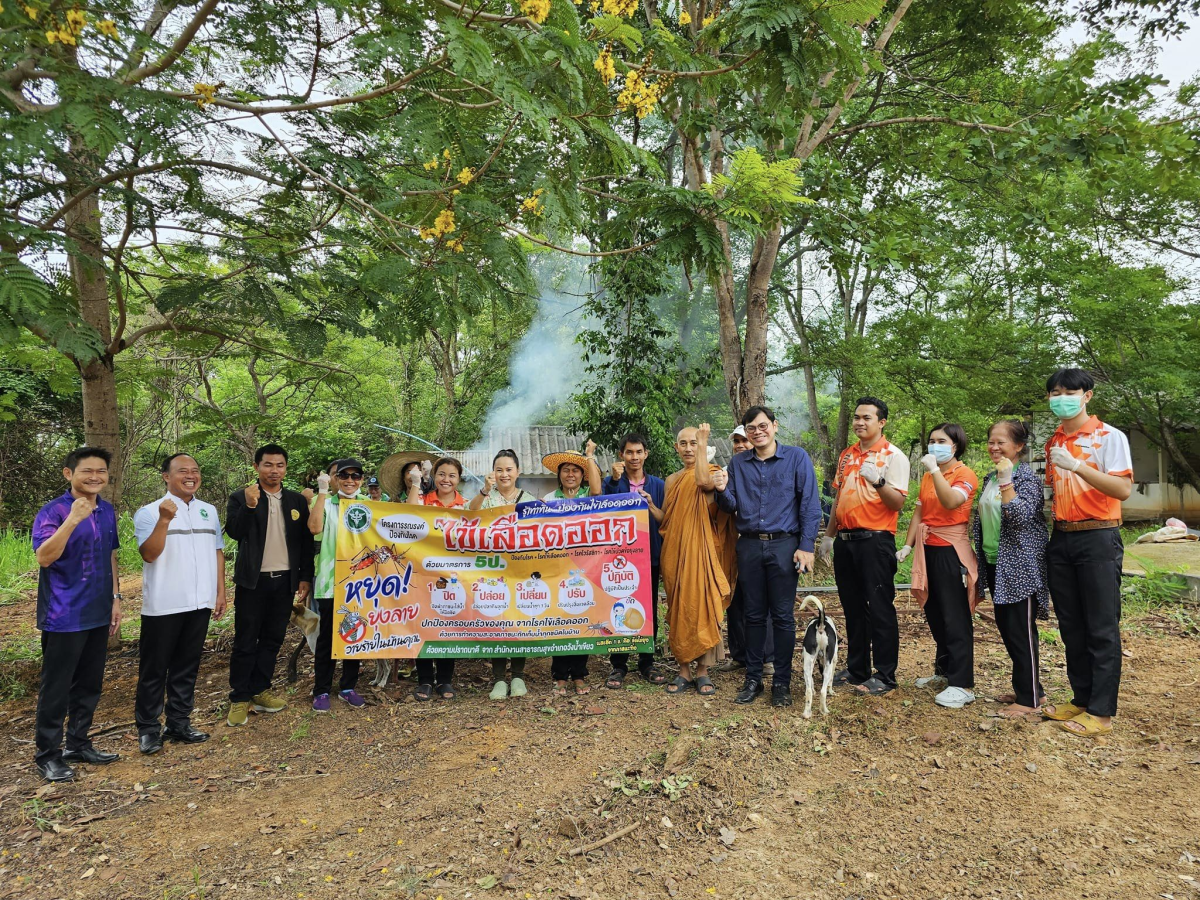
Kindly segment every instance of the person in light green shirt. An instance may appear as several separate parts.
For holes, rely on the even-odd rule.
[[[356,459],[344,459],[337,462],[335,476],[324,473],[318,476],[318,488],[308,520],[308,527],[312,534],[321,536],[321,547],[315,565],[314,594],[317,601],[320,624],[314,658],[313,710],[319,713],[329,712],[334,666],[332,651],[335,573],[337,550],[337,536],[341,518],[339,511],[340,502],[357,500],[358,490],[363,480],[363,465]],[[342,660],[342,675],[337,696],[354,708],[361,708],[366,703],[355,690],[361,667],[359,660]],[[331,488],[338,492],[331,497]]]

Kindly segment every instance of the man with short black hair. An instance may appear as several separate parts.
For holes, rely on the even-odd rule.
[[[736,668],[745,668],[746,663],[744,605],[741,588],[735,585],[730,604],[727,610],[727,634],[729,649],[729,659],[715,667],[719,671],[726,671]],[[764,648],[764,674],[773,674],[774,636],[769,611],[765,626],[766,642]],[[732,456],[753,449],[753,445],[746,434],[744,425],[739,424],[729,435],[732,445]]]
[[[907,496],[910,470],[909,458],[882,435],[888,416],[887,404],[873,396],[859,398],[853,416],[853,427],[858,441],[840,454],[833,486],[836,492],[820,553],[825,560],[831,557],[846,626],[847,668],[835,674],[834,684],[853,684],[862,692],[880,696],[895,689],[899,642],[894,580],[897,569],[895,535],[899,514]]]
[[[737,577],[744,605],[746,656],[745,682],[734,702],[745,704],[753,702],[762,691],[766,621],[770,614],[774,643],[774,667],[771,705],[783,707],[792,705],[790,685],[795,644],[795,602],[798,573],[812,571],[814,546],[820,523],[820,504],[813,462],[802,448],[781,444],[775,440],[779,425],[771,408],[756,405],[748,409],[741,420],[754,451],[737,454],[730,461],[727,473],[718,470],[713,476],[718,506],[736,516],[737,544]]]
[[[645,437],[637,432],[624,435],[619,444],[620,461],[613,463],[611,476],[603,484],[603,494],[634,493],[649,495],[647,502],[661,509],[665,499],[665,482],[660,478],[646,473],[644,468],[648,453],[648,443]],[[655,640],[658,633],[658,597],[660,573],[659,565],[662,542],[657,521],[649,515],[649,528],[651,567],[651,610]],[[606,688],[620,689],[628,673],[628,653],[610,654],[611,671],[606,681]],[[654,652],[639,654],[639,672],[646,681],[653,684],[665,684],[666,678],[654,664]]]
[[[230,707],[227,724],[231,726],[246,725],[249,711],[274,713],[286,708],[286,702],[269,690],[277,658],[291,614],[293,601],[302,605],[310,595],[314,569],[313,539],[308,527],[308,505],[302,494],[284,488],[282,482],[287,470],[287,453],[280,445],[268,444],[255,451],[255,467],[258,477],[254,483],[229,495],[225,532],[240,545],[234,570],[235,594],[234,642],[230,658]]]
[[[143,593],[139,647],[140,662],[135,707],[140,752],[151,755],[162,749],[164,739],[187,744],[205,742],[209,736],[191,726],[195,684],[211,616],[222,617],[226,606],[225,569],[222,532],[216,508],[196,497],[201,484],[201,471],[196,459],[185,453],[177,453],[164,459],[161,472],[168,491],[162,498],[140,508],[134,515],[134,530],[143,564]],[[162,731],[159,720],[164,708],[165,691],[166,729]]]
[[[47,781],[71,781],[76,775],[70,763],[107,764],[119,759],[119,754],[95,750],[88,734],[101,693],[109,638],[120,630],[121,611],[117,563],[118,538],[115,508],[99,496],[109,482],[110,452],[101,448],[83,446],[67,455],[62,473],[69,486],[64,494],[42,507],[33,521],[32,542],[39,568],[36,626],[41,630],[42,668],[36,715],[36,770]],[[62,750],[65,719],[66,723],[66,753]]]
[[[1063,368],[1051,375],[1046,384],[1049,407],[1061,423],[1047,445],[1046,484],[1053,488],[1054,527],[1046,552],[1048,587],[1054,605],[1065,650],[1067,673],[1073,693],[1071,702],[1046,707],[1043,714],[1069,733],[1092,737],[1110,733],[1117,706],[1122,660],[1120,626],[1123,547],[1120,533],[1122,502],[1131,496],[1133,473],[1129,441],[1122,432],[1087,412],[1087,404],[1093,398],[1095,383],[1090,373],[1077,368]]]

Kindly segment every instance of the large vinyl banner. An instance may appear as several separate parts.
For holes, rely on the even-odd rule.
[[[652,591],[647,506],[639,496],[626,494],[521,504],[516,507],[476,511],[368,501],[342,502],[337,542],[333,656],[337,658],[438,657],[487,657],[647,652],[653,648]]]

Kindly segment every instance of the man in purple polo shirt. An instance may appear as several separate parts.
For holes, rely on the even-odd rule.
[[[81,447],[66,456],[63,472],[70,489],[38,511],[33,524],[32,542],[40,569],[37,602],[37,626],[42,632],[42,670],[36,717],[36,764],[39,774],[48,781],[70,781],[76,776],[69,763],[107,764],[119,759],[119,754],[95,750],[87,734],[101,693],[109,636],[118,632],[121,616],[117,563],[118,536],[115,508],[98,495],[109,483],[110,452],[99,448]],[[68,717],[65,754],[62,749],[64,722]]]

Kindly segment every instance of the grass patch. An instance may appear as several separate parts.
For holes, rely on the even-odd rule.
[[[10,528],[0,529],[0,606],[13,603],[24,593],[36,588],[38,567],[31,540],[29,535]]]
[[[1186,634],[1200,635],[1200,607],[1192,600],[1186,583],[1177,573],[1142,561],[1145,576],[1126,576],[1122,582],[1122,614],[1133,622],[1152,616],[1172,621]]]

